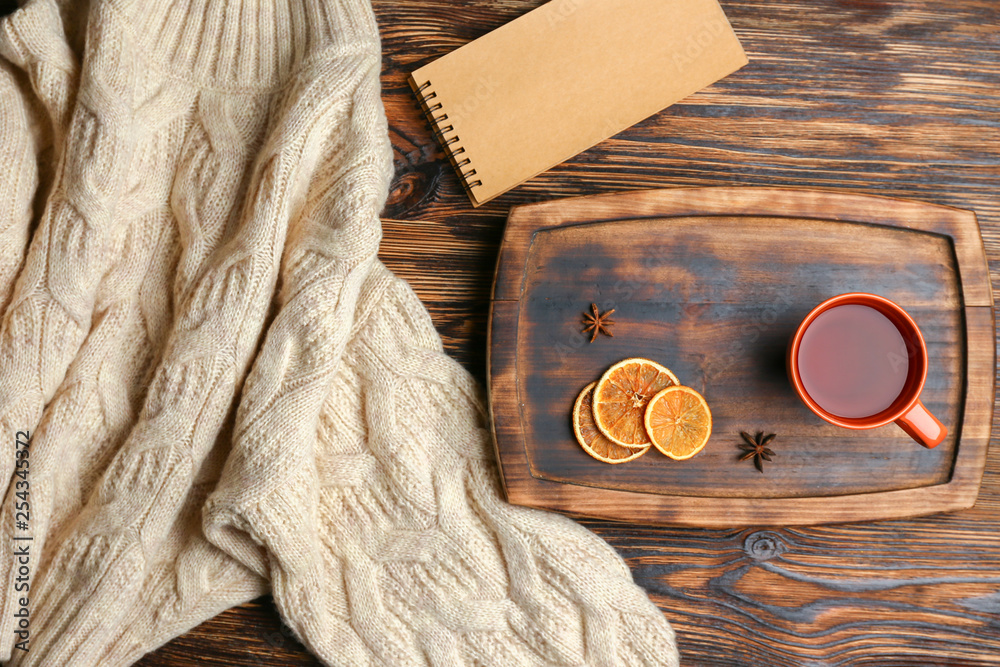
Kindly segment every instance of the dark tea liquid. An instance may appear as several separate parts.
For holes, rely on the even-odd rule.
[[[874,415],[891,406],[906,384],[909,366],[905,339],[895,325],[878,310],[865,305],[847,304],[832,308],[817,316],[803,334],[798,353],[798,371],[805,390],[818,405],[831,414],[846,418],[861,418]]]

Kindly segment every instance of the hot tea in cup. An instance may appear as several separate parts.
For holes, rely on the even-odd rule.
[[[904,310],[890,300],[873,294],[851,293],[830,298],[812,310],[799,326],[789,346],[788,363],[789,376],[799,396],[810,409],[823,419],[846,428],[863,429],[875,428],[894,421],[913,438],[926,447],[935,447],[947,434],[947,430],[918,400],[927,375],[927,352],[925,343],[917,325]]]

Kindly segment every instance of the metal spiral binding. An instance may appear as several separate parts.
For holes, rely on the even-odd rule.
[[[463,185],[468,190],[482,185],[482,179],[471,180],[477,173],[476,168],[471,168],[471,158],[467,157],[461,160],[457,157],[465,153],[465,148],[459,144],[460,138],[456,132],[453,124],[443,125],[448,119],[448,113],[434,114],[442,111],[443,105],[440,101],[431,105],[430,101],[437,97],[437,93],[427,89],[431,87],[431,82],[427,81],[418,87],[411,77],[410,82],[422,110],[430,122],[434,135],[444,148],[454,168],[459,175]]]

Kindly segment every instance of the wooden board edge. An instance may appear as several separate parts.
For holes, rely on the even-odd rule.
[[[798,498],[727,498],[647,494],[596,488],[533,479],[529,490],[509,502],[575,516],[641,524],[725,529],[770,526],[801,526],[899,519],[968,509],[974,506],[977,495],[966,486],[960,488],[951,483],[913,489],[841,496],[829,496]]]
[[[977,495],[985,469],[995,405],[996,353],[995,312],[992,307],[978,306],[967,306],[964,310],[966,336],[965,403],[962,418],[960,439],[952,474],[949,484],[955,493]]]
[[[559,199],[513,207],[508,217],[508,226],[537,228],[621,218],[669,217],[696,215],[767,216],[799,217],[860,222],[899,221],[895,226],[907,226],[910,218],[930,218],[932,229],[920,224],[914,228],[949,234],[951,225],[968,225],[970,211],[942,205],[870,194],[850,193],[837,190],[805,188],[737,186],[651,189]],[[939,231],[942,223],[946,226],[945,231]]]
[[[964,215],[956,216],[952,237],[962,292],[964,306],[981,306],[993,308],[994,302],[987,254],[976,214],[971,211],[961,211]]]
[[[497,260],[492,293],[493,300],[515,300],[520,298],[525,270],[525,264],[530,248],[530,241],[538,226],[531,222],[533,214],[527,207],[516,207],[511,210],[507,220]]]
[[[494,451],[498,465],[501,483],[510,502],[515,502],[514,497],[523,500],[523,496],[518,495],[520,476],[512,471],[529,469],[523,438],[520,408],[518,402],[516,379],[516,347],[514,343],[517,333],[518,303],[510,301],[495,301],[491,304],[487,329],[487,381],[489,421],[493,439]]]

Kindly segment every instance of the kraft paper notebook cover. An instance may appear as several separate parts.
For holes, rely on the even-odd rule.
[[[409,81],[473,202],[477,206],[737,70],[748,61],[717,0],[553,0],[412,73]]]

